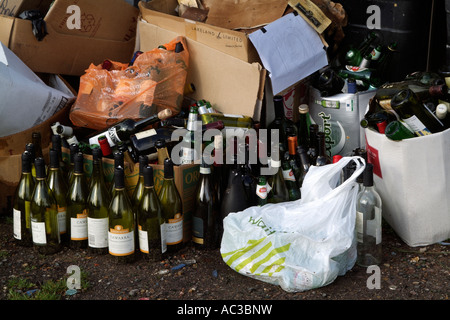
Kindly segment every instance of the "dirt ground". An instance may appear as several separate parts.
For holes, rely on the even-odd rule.
[[[218,249],[211,251],[201,251],[189,245],[170,258],[162,261],[151,262],[141,259],[127,265],[113,264],[110,255],[91,255],[88,250],[81,249],[75,250],[65,247],[61,252],[48,256],[39,255],[33,248],[24,248],[16,244],[13,238],[11,219],[6,219],[3,215],[0,219],[0,300],[10,300],[10,280],[16,277],[28,279],[34,283],[41,284],[48,280],[56,281],[67,277],[67,268],[72,265],[78,265],[84,278],[82,288],[72,295],[65,293],[61,294],[61,300],[205,300],[251,300],[255,301],[306,300],[441,300],[449,300],[450,292],[450,247],[444,243],[420,247],[409,247],[385,224],[383,230],[383,250],[384,260],[380,266],[381,274],[381,288],[368,289],[367,282],[370,275],[366,269],[356,266],[344,276],[340,276],[330,285],[305,292],[289,293],[277,286],[244,276],[234,271],[223,262]]]

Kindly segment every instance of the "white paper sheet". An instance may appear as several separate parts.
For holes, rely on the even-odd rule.
[[[0,41],[0,137],[10,135],[33,127],[44,121],[66,105],[74,95],[53,88],[47,85],[29,68],[10,50]]]
[[[327,65],[328,61],[324,45],[316,31],[299,15],[290,13],[260,29],[250,34],[249,37],[258,52],[265,69],[269,71],[269,75],[272,85],[273,93],[277,94],[323,67]]]

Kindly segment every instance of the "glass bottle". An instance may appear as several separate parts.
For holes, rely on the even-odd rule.
[[[281,161],[282,169],[282,173],[286,187],[288,191],[290,201],[294,201],[300,199],[300,190],[299,190],[295,176],[291,166],[287,160],[288,159]]]
[[[192,240],[195,246],[199,248],[210,249],[214,249],[218,246],[217,231],[217,222],[218,216],[216,198],[211,173],[211,167],[203,161],[200,167],[200,180],[199,180],[195,197],[195,201],[193,215],[192,236]]]
[[[75,155],[79,152],[79,148],[78,144],[71,144],[69,147],[70,152],[69,159],[69,165],[67,179],[67,183],[69,187],[71,185],[74,168],[75,159]]]
[[[170,158],[169,153],[167,148],[166,143],[164,139],[158,139],[155,144],[155,146],[157,150],[158,160],[158,164],[160,165],[164,165],[164,161],[166,158]]]
[[[297,142],[297,136],[293,135],[295,136],[289,136],[288,139],[288,160],[290,167],[291,167],[295,177],[296,183],[298,186],[298,182],[301,176],[301,166],[300,168],[298,161],[297,163],[296,150],[298,145]]]
[[[361,266],[366,267],[373,265],[379,265],[382,260],[382,200],[375,188],[373,182],[373,166],[371,163],[367,163],[363,175],[363,190],[358,194],[357,207],[356,231],[357,241],[357,264]]]
[[[392,121],[387,125],[384,134],[385,132],[386,138],[387,137],[392,140],[397,141],[401,140],[415,137],[415,134],[412,132],[407,128],[399,121]]]
[[[287,151],[287,138],[286,134],[288,127],[292,127],[297,136],[297,127],[292,120],[285,117],[284,109],[283,96],[277,95],[273,97],[274,110],[275,112],[275,117],[274,121],[267,126],[268,132],[268,145],[271,145],[270,130],[274,129],[279,130],[280,155]]]
[[[125,188],[125,180],[124,169],[120,166],[116,166],[114,169],[114,181],[115,191],[110,203],[108,210],[109,221],[108,240],[109,253],[114,259],[115,263],[129,263],[135,261],[135,219],[131,203]]]
[[[39,157],[35,159],[36,171],[36,184],[34,189],[30,208],[31,216],[31,223],[33,243],[39,253],[44,255],[53,254],[60,251],[62,247],[61,245],[58,218],[57,205],[53,193],[48,186],[45,168],[45,162],[43,158]]]
[[[114,159],[114,168],[119,167],[124,168],[124,156],[122,152],[121,151],[117,151],[113,153]],[[112,179],[110,186],[110,192],[112,197],[114,196],[115,190],[115,178]]]
[[[309,106],[306,104],[301,104],[298,109],[299,111],[299,119],[297,123],[298,139],[298,145],[305,147],[305,148],[309,146],[309,130],[311,123],[311,118],[309,112]]]
[[[82,152],[78,152],[74,157],[74,171],[72,177],[73,177],[67,195],[67,214],[70,220],[70,247],[75,248],[87,248],[88,240],[87,224],[88,210],[87,200],[89,193],[88,186],[84,172],[83,164],[84,160]]]
[[[300,189],[301,188],[306,174],[307,174],[311,165],[310,158],[306,151],[302,146],[298,146],[296,150],[297,155],[302,171],[301,177],[298,181],[298,185]]]
[[[267,177],[262,175],[258,177],[258,181],[256,189],[257,200],[257,204],[258,206],[262,206],[268,203],[268,196],[270,187],[267,183]]]
[[[160,200],[162,211],[162,215],[164,219],[164,228],[166,237],[167,253],[174,253],[181,249],[183,245],[183,214],[181,197],[176,187],[174,179],[174,171],[172,159],[165,159],[164,164],[164,175],[161,188],[160,188],[158,196]]]
[[[42,140],[41,133],[39,132],[33,132],[32,135],[32,142],[35,148],[35,156],[36,158],[41,157],[43,158],[42,144]]]
[[[181,164],[189,164],[193,162],[198,159],[198,151],[202,152],[196,148],[195,135],[194,133],[197,129],[199,110],[198,106],[195,105],[191,107],[189,114],[186,128],[187,130],[186,134],[183,139],[182,143],[183,143],[181,158]]]
[[[327,153],[325,139],[325,133],[321,131],[317,133],[317,138],[319,147],[318,149],[319,151],[316,160],[315,166],[321,166],[326,165],[332,163],[331,159]]]
[[[34,144],[30,142],[31,143],[27,143],[25,147],[25,151],[29,153],[31,168],[32,176],[35,181],[36,178],[35,158],[36,159],[35,153],[35,149]]]
[[[393,109],[406,124],[414,131],[417,136],[421,136],[443,131],[445,128],[443,124],[420,102],[412,90],[408,89],[404,89],[394,95],[391,101],[391,105]]]
[[[64,180],[65,180],[67,185],[68,165],[63,159],[62,154],[62,141],[61,136],[57,135],[52,135],[52,148],[57,151],[58,155],[59,166],[63,173]]]
[[[64,244],[69,244],[69,233],[70,221],[67,214],[67,200],[68,186],[63,172],[60,166],[60,158],[57,151],[53,148],[49,152],[50,162],[48,170],[47,182],[49,187],[52,191],[56,200],[58,215],[59,228],[61,243]]]
[[[31,156],[29,152],[25,151],[22,154],[22,161],[21,176],[14,195],[13,212],[13,235],[15,239],[20,245],[27,246],[32,246],[33,242],[32,239],[31,224],[30,207],[35,184],[31,171]]]
[[[378,38],[378,34],[375,32],[370,32],[363,40],[357,48],[353,48],[347,51],[344,58],[345,64],[354,66],[358,66],[361,62],[363,57],[367,52],[370,47]]]
[[[141,200],[138,205],[136,210],[138,231],[139,245],[140,251],[144,258],[154,261],[160,260],[167,249],[165,237],[164,222],[162,215],[162,210],[160,202],[154,188],[153,169],[150,165],[146,165],[142,168],[144,180],[144,188]]]
[[[113,153],[110,145],[109,144],[105,135],[100,135],[102,136],[98,137],[98,144],[100,147],[102,151],[102,156],[106,158],[113,158]]]
[[[286,185],[283,175],[281,165],[281,161],[279,160],[270,159],[270,165],[274,171],[272,175],[268,177],[268,183],[271,189],[271,195],[268,200],[269,203],[277,203],[284,202],[289,200],[289,191]]]
[[[125,141],[129,140],[130,136],[138,132],[147,127],[167,118],[171,117],[172,113],[171,109],[165,109],[147,118],[140,120],[136,121],[132,119],[124,119],[107,129],[89,136],[88,137],[90,145],[98,144],[98,138],[103,135],[105,135],[110,146],[113,147],[120,141]]]
[[[319,131],[319,126],[316,124],[311,124],[309,128],[310,133],[309,134],[310,139],[309,141],[309,145],[307,151],[307,153],[310,159],[310,163],[315,164],[316,160],[319,150],[318,140],[317,135]]]
[[[92,149],[93,161],[93,166],[92,175],[87,202],[87,223],[88,245],[89,251],[98,254],[106,254],[108,250],[109,206],[111,201],[111,197],[106,184],[102,164],[102,152],[100,148],[97,147]]]

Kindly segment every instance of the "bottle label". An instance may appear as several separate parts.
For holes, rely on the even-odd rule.
[[[111,147],[116,145],[121,141],[117,133],[117,131],[115,127],[112,127],[108,129],[107,136],[109,136],[111,141],[114,143],[111,146]],[[108,140],[109,142],[109,139]]]
[[[67,232],[66,221],[66,207],[60,207],[58,204],[57,208],[58,212],[57,217],[60,234],[64,234]]]
[[[144,253],[149,253],[148,238],[148,232],[143,230],[142,231],[142,226],[139,225],[138,227],[139,245],[140,251]]]
[[[357,211],[356,219],[356,223],[355,227],[357,236],[357,241],[360,243],[364,243],[364,235],[368,236],[375,240],[375,244],[380,244],[382,240],[381,214],[381,209],[378,207],[374,207],[374,218],[366,221],[366,227],[364,230],[364,213]]]
[[[88,239],[88,243],[89,247],[96,248],[104,248],[108,247],[108,234],[109,218],[93,218],[87,217]]]
[[[13,209],[13,234],[15,239],[22,240],[21,233],[21,211],[16,209]]]
[[[88,238],[87,225],[87,212],[84,208],[83,212],[76,215],[76,218],[71,218],[71,240],[87,240]]]
[[[131,231],[127,228],[124,229],[121,225],[117,225],[113,228],[110,228],[108,234],[108,238],[109,254],[116,256],[124,256],[129,255],[134,253],[135,249],[134,244],[135,244],[134,237],[134,231]]]
[[[349,71],[359,73],[357,72],[362,72],[368,69],[364,67],[356,66],[346,65],[345,68]]]
[[[47,244],[45,222],[38,222],[32,221],[31,223],[32,231],[32,235],[33,243],[40,245],[44,245]]]
[[[426,128],[424,124],[414,115],[413,116],[407,119],[403,119],[404,121],[417,135],[422,136],[428,135],[432,134],[428,128]]]
[[[296,181],[295,178],[294,174],[292,169],[288,169],[286,170],[282,170],[283,175],[284,179],[284,180],[288,181],[292,181],[294,182]]]
[[[264,199],[266,199],[271,188],[267,183],[266,185],[262,186],[263,185],[258,185],[256,189],[256,194],[259,198]]]
[[[181,214],[182,213],[177,213],[173,219],[169,219],[167,224],[166,222],[165,225],[166,244],[169,245],[174,245],[182,242],[183,236],[183,218]]]
[[[141,139],[151,136],[156,135],[157,133],[155,129],[148,129],[150,130],[140,131],[142,132],[137,132],[135,135],[138,140]]]

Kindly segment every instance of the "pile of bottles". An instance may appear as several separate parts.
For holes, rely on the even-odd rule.
[[[361,126],[365,128],[369,128],[385,135],[390,139],[395,141],[432,134],[446,130],[450,127],[450,116],[448,115],[450,106],[450,96],[447,84],[447,79],[436,73],[430,72],[415,72],[406,76],[403,81],[389,83],[385,84],[378,88],[372,100],[370,101],[368,110],[361,122]]]

